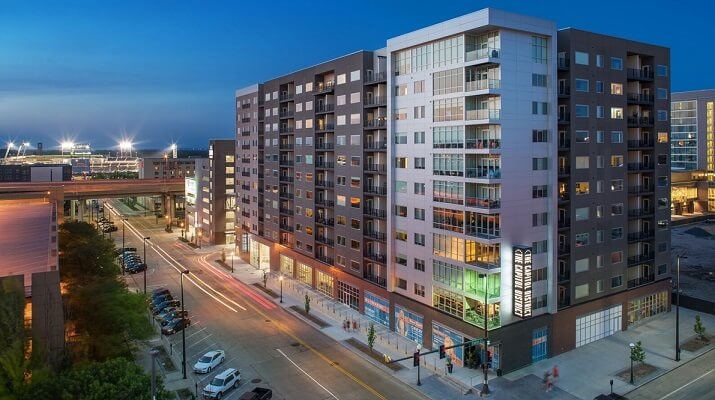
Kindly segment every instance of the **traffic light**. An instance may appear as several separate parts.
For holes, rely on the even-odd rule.
[[[439,346],[439,357],[440,359],[444,359],[446,357],[445,346],[444,344],[443,344]]]
[[[413,366],[415,367],[419,366],[420,358],[420,352],[415,352],[413,355]]]

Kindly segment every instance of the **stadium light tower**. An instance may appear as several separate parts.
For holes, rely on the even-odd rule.
[[[4,158],[7,158],[10,151],[14,146],[14,143],[12,142],[7,142],[6,147],[6,152]]]
[[[61,144],[61,151],[62,155],[64,155],[66,151],[72,152],[71,151],[74,146],[74,143],[70,141],[63,141]]]

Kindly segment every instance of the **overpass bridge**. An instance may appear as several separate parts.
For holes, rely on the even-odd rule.
[[[58,203],[58,210],[63,210],[61,206],[65,200],[84,201],[91,199],[110,198],[119,198],[137,196],[161,196],[165,211],[173,220],[175,211],[171,199],[178,195],[184,195],[185,179],[169,179],[165,180],[153,179],[130,179],[128,180],[87,180],[44,182],[0,182],[0,200],[7,199],[17,200],[43,198]]]

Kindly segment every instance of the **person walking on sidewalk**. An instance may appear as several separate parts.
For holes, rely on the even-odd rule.
[[[547,370],[544,374],[543,381],[544,392],[549,392],[553,383],[552,380],[551,371]]]
[[[559,376],[559,370],[558,365],[554,365],[553,370],[552,368],[553,385],[555,385],[558,380]]]

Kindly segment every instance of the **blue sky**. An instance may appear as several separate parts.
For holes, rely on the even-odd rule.
[[[386,39],[488,6],[554,20],[559,28],[572,27],[671,47],[672,91],[715,88],[715,75],[711,71],[715,56],[710,43],[712,18],[715,2],[697,2],[697,7],[675,6],[675,2],[662,0],[596,1],[430,1],[376,0],[323,2],[275,0],[271,2],[147,0],[143,1],[64,1],[0,0],[0,140],[42,142],[50,149],[63,139],[90,143],[96,148],[111,148],[122,136],[133,137],[140,147],[163,148],[175,141],[182,147],[205,147],[209,138],[230,138],[234,129],[233,93],[236,89],[361,49],[372,50],[384,47]]]

